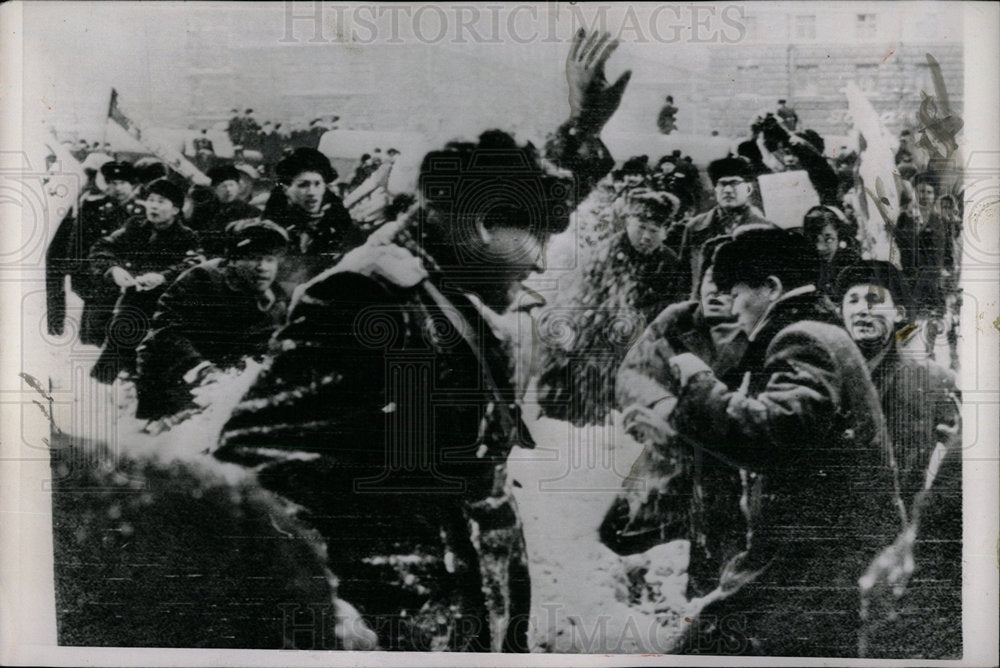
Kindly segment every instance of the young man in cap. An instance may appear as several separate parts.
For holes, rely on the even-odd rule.
[[[100,172],[107,186],[106,193],[92,193],[82,196],[76,216],[69,214],[61,223],[47,252],[47,281],[48,325],[50,333],[57,334],[62,333],[65,314],[64,276],[69,275],[71,289],[85,301],[79,330],[80,340],[87,344],[99,344],[103,341],[104,333],[110,314],[107,308],[100,308],[99,289],[95,292],[88,269],[87,259],[91,246],[99,239],[119,229],[130,217],[144,215],[143,205],[136,200],[138,175],[130,163],[111,161],[101,165]]]
[[[149,332],[136,351],[138,357],[136,386],[138,395],[137,418],[153,420],[172,415],[192,405],[191,389],[217,370],[236,366],[246,358],[264,355],[273,331],[284,321],[286,297],[275,284],[279,263],[287,247],[288,235],[281,227],[268,220],[248,219],[231,222],[225,232],[225,257],[208,260],[185,271],[160,297]]]
[[[755,226],[776,227],[773,223],[765,219],[750,201],[755,184],[750,163],[742,157],[731,156],[709,163],[708,174],[715,190],[716,206],[704,213],[691,219],[684,228],[679,251],[680,269],[688,273],[686,283],[693,299],[697,298],[695,291],[697,277],[701,275],[700,268],[702,246],[707,240],[720,235],[732,234],[739,230]]]
[[[275,335],[281,350],[226,423],[217,456],[257,467],[262,484],[300,504],[327,540],[328,566],[336,577],[335,600],[352,604],[364,617],[347,619],[334,610],[334,633],[341,648],[528,652],[530,582],[520,520],[506,477],[506,459],[515,443],[530,447],[530,438],[519,416],[509,372],[510,362],[495,315],[508,307],[521,281],[538,268],[546,239],[568,227],[570,212],[614,163],[599,139],[600,131],[619,104],[629,74],[609,86],[602,68],[617,44],[607,35],[585,38],[582,30],[576,37],[567,66],[572,116],[547,145],[560,170],[547,169],[533,145],[520,145],[504,131],[487,131],[475,142],[454,142],[425,156],[420,173],[422,205],[413,234],[401,233],[402,220],[382,227],[334,267],[302,286],[293,298],[288,325]],[[297,453],[303,456],[273,457],[275,453]]]
[[[279,184],[272,192],[262,216],[280,225],[288,232],[290,239],[290,257],[279,280],[289,284],[301,283],[337,263],[344,254],[364,242],[364,236],[355,225],[343,203],[328,187],[338,176],[326,155],[312,148],[298,148],[289,156],[278,163],[275,169]]]
[[[201,257],[200,244],[196,233],[180,221],[184,197],[181,188],[165,179],[158,179],[148,186],[145,216],[132,218],[120,229],[96,242],[90,250],[90,273],[105,299],[117,300],[111,321],[108,326],[104,350],[91,374],[102,382],[111,383],[120,371],[134,372],[135,348],[145,335],[158,297],[181,272]]]
[[[903,500],[907,504],[912,530],[895,544],[895,559],[887,564],[904,583],[912,571],[915,576],[895,618],[871,638],[870,656],[953,658],[962,656],[961,625],[954,622],[961,618],[962,531],[960,402],[955,373],[920,354],[900,349],[910,322],[904,281],[898,269],[888,262],[876,261],[844,269],[837,282],[844,325],[866,359],[874,385],[878,390],[899,472]],[[904,565],[908,558],[914,562],[908,567]],[[867,586],[879,584],[873,579]]]
[[[213,167],[207,174],[212,181],[212,193],[201,191],[197,205],[193,210],[188,225],[198,233],[204,252],[208,258],[222,257],[225,249],[225,230],[227,225],[233,221],[258,217],[261,212],[240,197],[242,172],[233,165]],[[191,196],[195,197],[196,190],[192,188]]]
[[[884,437],[884,417],[864,359],[845,330],[832,304],[810,283],[816,264],[816,249],[797,233],[775,229],[746,230],[716,251],[713,267],[716,286],[731,293],[733,314],[750,341],[739,370],[746,378],[739,388],[723,383],[703,360],[687,352],[669,359],[677,402],[669,428],[688,444],[750,472],[746,507],[750,512],[747,550],[729,560],[720,583],[684,640],[683,650],[692,653],[844,657],[859,655],[858,580],[877,553],[900,533],[906,516],[898,495],[892,449]]]

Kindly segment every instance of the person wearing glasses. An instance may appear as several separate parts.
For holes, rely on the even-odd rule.
[[[687,273],[687,281],[692,299],[697,299],[696,289],[697,278],[701,276],[702,247],[706,241],[716,236],[732,234],[739,229],[754,227],[777,228],[775,224],[764,218],[761,212],[751,205],[750,200],[755,184],[750,163],[742,157],[731,156],[711,162],[708,167],[709,177],[714,187],[716,206],[691,220],[684,229],[679,252],[680,269]]]

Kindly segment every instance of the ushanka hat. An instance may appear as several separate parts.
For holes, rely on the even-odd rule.
[[[161,178],[154,181],[147,186],[147,196],[153,194],[161,196],[170,201],[179,209],[183,207],[184,199],[184,193],[180,187],[165,178]]]
[[[749,161],[744,158],[736,156],[728,156],[728,157],[713,161],[709,164],[707,169],[710,180],[714,185],[719,179],[730,177],[738,177],[748,181],[753,178],[752,170]]]

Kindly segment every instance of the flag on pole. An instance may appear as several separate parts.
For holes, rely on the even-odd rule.
[[[112,88],[107,118],[123,129],[128,135],[161,160],[172,169],[199,185],[209,185],[212,181],[177,150],[158,138],[155,133],[149,129],[148,125],[138,120],[136,115],[121,104],[120,98],[116,89]]]
[[[108,113],[108,118],[114,121],[126,131],[131,136],[138,141],[142,141],[142,133],[139,127],[125,115],[118,105],[118,94],[116,89],[112,88]]]

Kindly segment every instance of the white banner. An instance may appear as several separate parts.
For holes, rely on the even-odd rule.
[[[802,226],[805,213],[812,207],[820,203],[817,193],[809,180],[807,172],[803,170],[796,170],[762,175],[758,177],[758,186],[760,190],[765,217],[784,229],[798,228]]]

